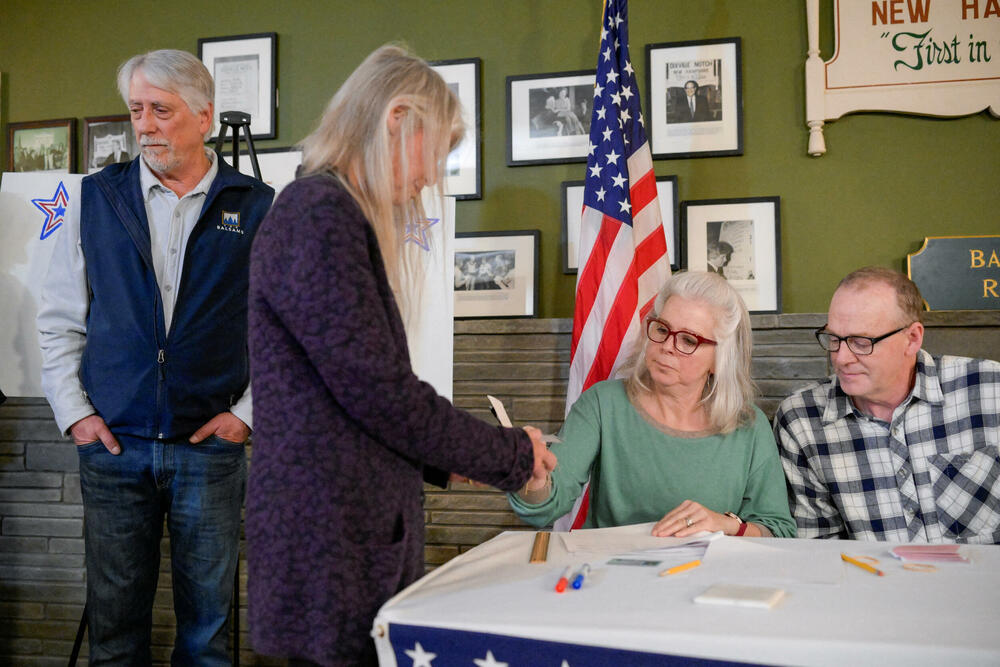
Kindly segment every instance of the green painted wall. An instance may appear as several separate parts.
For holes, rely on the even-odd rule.
[[[0,72],[4,73],[0,115],[4,122],[125,113],[113,83],[117,64],[136,52],[166,47],[196,51],[198,37],[277,31],[280,102],[277,139],[258,146],[288,146],[306,135],[335,89],[368,52],[386,41],[403,40],[426,59],[482,58],[483,200],[457,203],[459,231],[535,228],[542,230],[541,317],[571,317],[575,277],[561,274],[560,221],[560,182],[584,178],[584,164],[506,168],[505,163],[505,76],[592,68],[596,65],[600,3],[596,0],[525,0],[323,1],[223,0],[203,2],[0,0]],[[742,37],[745,154],[740,157],[656,161],[656,175],[677,174],[680,199],[781,195],[783,306],[785,312],[822,312],[839,277],[865,263],[905,268],[905,255],[918,249],[926,235],[1000,234],[1000,122],[985,113],[949,120],[882,114],[851,115],[826,126],[828,154],[818,159],[806,156],[803,68],[806,51],[805,8],[799,0],[631,0],[630,47],[645,105],[645,44],[733,36]],[[830,58],[833,38],[831,1],[823,0],[823,58]]]

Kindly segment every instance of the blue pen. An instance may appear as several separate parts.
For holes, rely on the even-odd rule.
[[[572,582],[572,587],[575,589],[580,589],[582,586],[590,570],[589,564],[584,564],[580,570],[574,578]]]

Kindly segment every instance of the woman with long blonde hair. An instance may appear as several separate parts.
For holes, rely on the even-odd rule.
[[[251,259],[250,338],[255,424],[246,523],[248,550],[251,637],[257,652],[291,658],[293,664],[352,665],[375,664],[374,646],[369,634],[376,611],[387,599],[423,574],[423,480],[445,485],[449,472],[511,491],[532,477],[541,478],[556,465],[535,428],[511,429],[490,426],[451,405],[412,373],[399,303],[412,305],[419,297],[402,242],[404,224],[423,218],[420,191],[441,181],[446,155],[462,136],[459,102],[438,74],[422,60],[395,46],[384,46],[367,57],[332,98],[315,130],[304,141],[301,177],[284,189],[256,236]]]

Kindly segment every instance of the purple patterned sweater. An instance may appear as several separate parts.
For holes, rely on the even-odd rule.
[[[387,599],[422,575],[424,537],[422,488],[425,466],[468,476],[506,490],[518,489],[529,478],[533,460],[530,441],[522,431],[490,426],[451,405],[412,373],[402,321],[387,280],[374,232],[352,198],[331,174],[318,174],[295,181],[283,191],[257,233],[251,255],[249,327],[255,427],[246,512],[249,576],[249,619],[253,648],[265,654],[305,658],[324,665],[357,664],[375,660],[369,632],[377,610]]]

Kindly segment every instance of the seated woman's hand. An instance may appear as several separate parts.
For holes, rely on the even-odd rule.
[[[653,527],[651,534],[657,537],[686,537],[702,531],[714,532],[719,531],[725,531],[725,527],[735,520],[722,514],[709,510],[699,503],[690,500],[686,500],[669,512],[659,521]]]
[[[542,432],[537,428],[530,426],[524,426],[524,431],[528,434],[532,441],[534,457],[534,466],[532,476],[525,488],[530,491],[539,489],[545,486],[549,473],[556,467],[557,459],[555,455],[551,453],[542,438]]]

